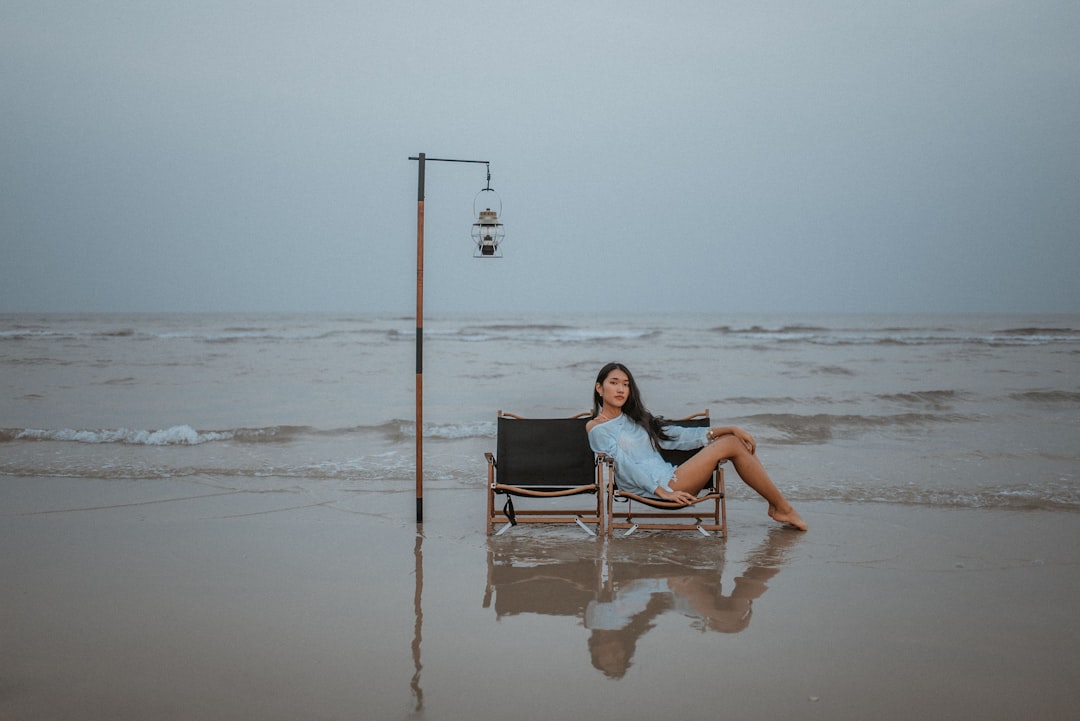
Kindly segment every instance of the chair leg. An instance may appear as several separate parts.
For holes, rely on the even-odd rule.
[[[575,521],[579,526],[591,536],[596,536],[596,533],[585,524],[582,520],[580,516],[576,516]]]
[[[487,462],[487,504],[486,535],[492,535],[492,520],[494,516],[494,469],[493,456],[486,454]]]

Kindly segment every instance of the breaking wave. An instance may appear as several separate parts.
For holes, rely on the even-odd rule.
[[[105,444],[116,443],[132,445],[164,446],[173,445],[198,445],[204,443],[230,439],[233,434],[226,432],[199,432],[187,425],[183,425],[159,430],[134,430],[123,428],[118,429],[90,430],[60,429],[56,430],[38,429],[6,429],[0,432],[0,440],[11,441],[53,441],[95,444]]]
[[[662,330],[652,328],[619,328],[585,327],[557,324],[493,324],[489,325],[468,325],[457,328],[424,328],[423,335],[425,340],[468,342],[492,342],[551,343],[605,342],[646,340],[661,336]],[[392,340],[414,341],[415,331],[387,330],[387,337]]]
[[[911,413],[872,416],[856,414],[759,414],[746,417],[748,424],[769,428],[782,434],[775,442],[794,445],[823,444],[838,436],[857,436],[869,431],[888,429],[919,430],[931,424],[965,422],[972,419],[959,414]]]
[[[1029,402],[1054,405],[1061,404],[1080,404],[1080,392],[1062,391],[1050,391],[1035,390],[1033,391],[1019,392],[1010,394],[1011,398],[1018,400]]]
[[[958,345],[995,347],[1070,344],[1080,342],[1080,329],[1057,327],[1046,328],[1036,327],[1011,328],[978,332],[946,328],[907,328],[903,327],[871,328],[858,327],[846,328],[832,328],[809,325],[785,325],[774,328],[757,325],[738,327],[725,325],[712,328],[712,332],[731,340],[763,343],[804,344],[828,346],[925,346]]]
[[[393,420],[378,425],[324,430],[303,426],[274,426],[259,428],[241,428],[221,430],[197,430],[189,425],[177,425],[162,429],[141,430],[124,428],[110,429],[37,429],[33,428],[13,429],[0,429],[0,442],[65,442],[87,444],[116,444],[136,446],[192,446],[216,442],[285,444],[316,436],[377,435],[394,442],[414,438],[415,422],[406,420]],[[425,425],[425,437],[430,439],[457,440],[469,438],[495,438],[496,426],[493,421]]]

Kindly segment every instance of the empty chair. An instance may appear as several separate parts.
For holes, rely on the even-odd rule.
[[[603,528],[602,474],[596,456],[590,448],[585,427],[589,413],[569,418],[530,419],[499,411],[496,454],[484,453],[488,463],[487,534],[491,534],[494,526],[501,525],[498,535],[520,523],[575,523],[591,534],[596,535],[590,526],[595,524],[597,533]],[[514,497],[528,500],[528,508],[515,509]],[[496,495],[506,495],[502,510],[497,510]],[[582,497],[589,497],[588,505],[581,505]]]

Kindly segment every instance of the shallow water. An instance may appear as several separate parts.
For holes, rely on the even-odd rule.
[[[609,359],[630,365],[653,412],[677,418],[707,407],[717,422],[741,425],[756,436],[765,465],[792,500],[878,501],[968,507],[1080,509],[1080,316],[793,316],[477,317],[428,318],[424,331],[425,482],[434,489],[484,486],[484,451],[493,449],[497,410],[531,416],[565,416],[588,409],[594,374]],[[0,315],[0,475],[27,477],[87,477],[131,481],[167,478],[222,478],[251,489],[302,488],[315,495],[343,488],[409,491],[414,483],[415,321],[407,317],[298,315],[25,315]],[[728,487],[736,499],[746,491],[735,482]]]

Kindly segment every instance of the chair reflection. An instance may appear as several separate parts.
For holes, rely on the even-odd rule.
[[[601,542],[594,540],[569,540],[547,547],[540,546],[532,539],[508,537],[488,544],[488,560],[487,583],[483,604],[485,608],[491,607],[493,599],[497,619],[525,613],[546,615],[582,617],[588,604],[594,600],[602,582],[602,563]]]
[[[608,677],[621,678],[631,666],[638,642],[665,613],[684,617],[691,627],[702,632],[737,633],[749,626],[753,600],[760,597],[786,561],[787,551],[801,536],[786,529],[775,528],[749,553],[741,572],[734,578],[729,592],[724,592],[725,549],[691,540],[656,538],[648,548],[594,540],[539,543],[537,538],[491,539],[488,543],[488,571],[483,607],[494,607],[497,620],[528,613],[573,618],[588,631],[587,647],[592,665]]]

